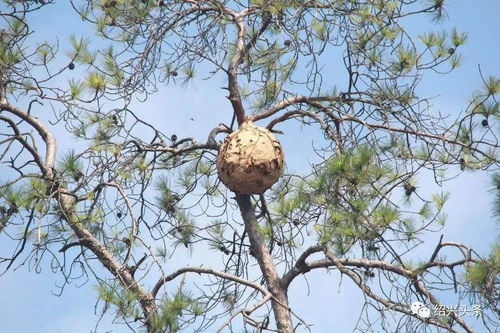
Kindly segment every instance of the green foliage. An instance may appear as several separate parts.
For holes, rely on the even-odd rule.
[[[158,193],[158,195],[156,199],[159,207],[167,213],[172,214],[176,212],[176,205],[179,200],[178,196],[172,192],[171,188],[170,183],[167,177],[161,176],[155,183],[155,187]]]
[[[452,43],[455,48],[460,46],[464,44],[468,38],[468,36],[466,32],[459,32],[454,28],[451,33],[451,35]]]
[[[427,47],[432,47],[437,46],[440,44],[440,40],[435,32],[431,32],[423,35],[420,35],[419,38]]]
[[[422,216],[423,219],[429,219],[432,217],[433,213],[433,211],[431,205],[427,202],[425,202],[422,206],[422,207],[418,213],[418,214]]]
[[[16,48],[11,48],[4,44],[5,43],[0,43],[0,66],[5,67],[11,66],[21,61],[22,57],[22,53]]]
[[[72,230],[77,224],[95,238],[124,269],[135,263],[139,269],[134,277],[139,285],[150,279],[144,275],[168,272],[178,246],[191,249],[199,243],[223,254],[225,271],[255,280],[257,276],[248,269],[257,256],[248,249],[248,230],[233,214],[232,193],[220,191],[214,161],[216,150],[199,145],[195,139],[173,140],[134,109],[138,101],[161,89],[159,82],[187,84],[198,75],[208,78],[234,73],[227,68],[242,42],[242,57],[236,65],[236,78],[244,100],[243,108],[253,107],[256,113],[278,106],[260,121],[271,121],[285,115],[305,126],[320,123],[324,139],[317,140],[310,152],[318,153],[318,160],[309,173],[286,175],[266,193],[268,211],[256,195],[257,229],[272,249],[271,254],[284,268],[300,255],[299,250],[312,244],[323,244],[340,256],[353,255],[390,261],[405,260],[422,232],[445,223],[444,207],[450,195],[439,193],[423,199],[415,181],[418,171],[428,168],[444,176],[444,164],[457,164],[464,168],[479,168],[489,160],[495,164],[494,156],[478,159],[479,141],[493,131],[491,119],[499,117],[496,95],[500,90],[500,81],[493,77],[484,78],[484,85],[474,96],[466,117],[451,132],[432,111],[428,99],[417,95],[417,84],[429,68],[437,73],[458,67],[463,59],[456,49],[468,40],[465,32],[428,32],[419,37],[422,43],[416,43],[404,27],[404,20],[415,13],[434,13],[436,20],[445,17],[444,0],[418,2],[408,5],[398,0],[339,0],[323,2],[252,0],[252,7],[237,19],[223,6],[243,8],[243,3],[211,1],[91,0],[79,15],[95,24],[100,35],[109,38],[114,47],[92,49],[89,39],[72,35],[66,65],[55,70],[47,65],[54,57],[58,46],[48,42],[26,47],[9,39],[31,33],[21,21],[9,22],[8,34],[0,35],[0,74],[7,73],[8,92],[18,90],[36,102],[57,104],[58,120],[77,137],[89,144],[80,154],[71,149],[59,159],[50,183],[47,171],[33,177],[28,172],[38,167],[32,160],[22,167],[23,157],[9,161],[10,150],[2,161],[23,175],[18,183],[0,188],[1,203],[18,218],[39,217],[39,227],[26,228],[28,236],[36,239],[36,249],[52,244],[77,242],[82,234]],[[176,292],[169,282],[155,300],[156,312],[146,319],[134,287],[121,287],[118,272],[102,254],[103,249],[79,244],[86,258],[98,258],[117,278],[109,285],[102,279],[97,289],[101,300],[134,329],[149,323],[153,332],[178,332],[206,311],[225,306],[229,313],[244,302],[239,290],[223,284],[209,303],[202,303],[184,289],[184,279]],[[486,292],[499,268],[498,248],[490,258],[467,266],[466,279],[475,290]],[[349,71],[330,78],[322,68],[336,50]],[[76,201],[62,208],[59,190],[74,192]],[[61,73],[81,76],[70,79],[65,87],[51,87]],[[495,175],[496,213],[500,215],[500,176]],[[238,20],[246,27],[243,42],[233,33],[239,31]],[[402,265],[421,273],[424,262]],[[102,182],[115,182],[124,192],[104,186]],[[30,121],[19,122],[22,133],[31,125]],[[308,96],[308,101],[295,102],[294,95]],[[28,76],[41,71],[45,76],[39,80]],[[147,252],[139,267],[138,259],[141,251]],[[42,2],[10,2],[28,6]],[[386,292],[382,284],[373,292]],[[211,286],[223,280],[212,278]],[[29,146],[30,135],[22,134]],[[300,110],[300,116],[288,111]]]
[[[59,164],[59,167],[63,174],[71,176],[75,181],[79,181],[83,174],[82,170],[83,166],[79,159],[74,150],[70,150],[68,153],[66,153]]]
[[[192,62],[191,62],[182,67],[181,71],[184,75],[182,82],[185,87],[196,75],[196,68],[194,63]]]
[[[39,45],[36,50],[43,64],[46,64],[55,57],[55,53],[54,51],[55,47],[47,42],[43,42],[45,43]]]
[[[340,249],[359,238],[371,237],[371,233],[366,229],[369,225],[373,230],[382,229],[399,219],[399,212],[388,204],[375,207],[370,207],[377,194],[373,184],[389,175],[390,169],[383,165],[379,165],[375,158],[375,152],[368,146],[360,146],[355,149],[344,154],[330,158],[321,169],[317,171],[313,177],[305,182],[297,184],[295,193],[277,197],[277,204],[273,205],[273,209],[280,217],[281,223],[285,223],[295,215],[301,216],[300,211],[304,211],[316,205],[325,206],[328,211],[328,218],[322,223],[315,223],[314,228],[317,233],[319,242],[323,244],[330,244]]]
[[[500,216],[500,174],[499,172],[492,174],[491,181],[492,188],[491,190],[494,194],[495,197],[493,205],[493,211],[495,216]]]
[[[401,30],[399,27],[385,26],[380,31],[381,35],[386,39],[391,40],[395,40],[401,32]]]
[[[183,244],[187,248],[192,244],[194,236],[196,235],[196,229],[194,221],[190,215],[184,210],[176,210],[174,215],[177,225],[172,231],[172,233],[179,243]]]
[[[215,168],[214,164],[206,161],[200,161],[197,165],[197,173],[202,175],[209,176],[214,173],[214,168]]]
[[[394,87],[388,86],[380,86],[375,93],[375,99],[380,102],[399,103],[404,106],[410,105],[415,99],[414,92],[408,89]],[[401,71],[401,67],[394,67],[394,62],[392,68],[397,70],[397,72]],[[400,66],[398,63],[396,66]]]
[[[88,50],[88,46],[90,42],[91,41],[87,38],[80,37],[79,39],[76,35],[71,35],[69,39],[71,45],[73,49],[69,54],[71,58],[75,57],[79,54]]]
[[[96,92],[104,90],[106,86],[106,80],[105,75],[99,72],[89,72],[86,78],[86,84],[89,89]]]
[[[438,22],[443,20],[446,16],[445,6],[446,0],[427,0],[429,4],[434,10],[432,13],[433,19],[434,21]]]
[[[116,286],[111,286],[103,282],[96,287],[100,299],[107,303],[114,305],[116,310],[116,315],[134,319],[140,317],[140,311],[138,307],[138,298],[136,294],[132,289],[128,289],[124,290],[122,287]]]
[[[191,189],[195,181],[196,173],[196,167],[193,165],[189,165],[183,169],[178,181],[181,186],[185,189],[187,190]]]
[[[450,61],[451,68],[454,69],[460,67],[463,62],[463,58],[461,55],[457,54],[453,54],[450,58],[449,63]]]
[[[266,9],[269,13],[274,14],[279,14],[288,9],[294,9],[298,7],[302,4],[302,1],[294,0],[278,0],[274,1],[256,0],[252,0],[251,2],[253,5],[262,7]]]
[[[315,34],[315,37],[322,41],[325,41],[327,37],[327,29],[326,22],[318,20],[313,20],[311,26]]]
[[[184,290],[184,278],[174,295],[165,295],[161,300],[159,306],[159,311],[152,317],[151,324],[153,331],[160,331],[177,332],[181,330],[181,323],[180,319],[188,314],[188,312],[196,316],[203,314],[205,312],[203,305],[196,301],[189,293]]]
[[[417,56],[415,50],[411,47],[400,46],[397,50],[397,54],[398,56],[397,60],[393,62],[393,68],[394,72],[408,72],[415,65],[417,60]]]
[[[6,186],[0,187],[0,199],[4,199],[4,204],[13,212],[17,213],[20,209],[33,210],[40,216],[47,214],[47,195],[49,186],[47,182],[40,178],[29,178],[27,183],[19,184],[16,186]]]
[[[71,58],[74,58],[77,62],[88,65],[95,63],[97,56],[97,52],[91,52],[88,48],[89,44],[89,40],[87,39],[81,39],[73,44],[73,40],[72,42],[73,46],[73,50],[70,54]]]
[[[110,79],[112,84],[115,86],[120,86],[123,81],[125,75],[123,70],[119,68],[117,61],[117,56],[114,52],[113,47],[109,47],[104,53],[104,57],[102,60],[102,69],[106,72]]]
[[[69,82],[70,94],[70,99],[72,100],[79,99],[81,96],[84,90],[84,85],[81,81],[73,79],[72,78]]]
[[[485,81],[484,84],[484,89],[486,94],[491,96],[496,95],[500,93],[500,79],[492,76],[488,76]]]
[[[479,292],[488,293],[495,292],[495,281],[500,273],[500,242],[497,241],[493,246],[492,251],[489,258],[466,266],[465,279],[473,289]]]
[[[293,191],[282,192],[278,190],[271,208],[276,217],[273,221],[277,226],[303,219],[305,212],[316,211],[320,207],[327,212],[325,216],[315,220],[313,227],[319,243],[331,246],[340,254],[344,254],[355,243],[362,240],[368,244],[376,239],[377,235],[389,232],[397,233],[410,240],[416,237],[415,223],[410,214],[419,216],[426,223],[444,224],[446,215],[441,211],[450,194],[436,194],[432,196],[433,203],[425,202],[414,214],[405,211],[395,204],[395,200],[390,198],[392,189],[400,180],[397,171],[388,164],[378,162],[379,151],[368,145],[361,145],[353,149],[329,158],[307,179],[292,183]],[[406,201],[416,189],[414,179],[408,179],[404,186]],[[267,224],[262,227],[262,232],[270,237],[272,231]],[[396,138],[392,137],[392,145],[398,145]],[[388,200],[380,200],[381,196]]]
[[[482,115],[486,117],[487,118],[491,116],[498,117],[500,117],[499,108],[499,103],[496,101],[492,100],[488,100],[478,105],[478,107],[474,109],[474,113],[477,113]],[[495,88],[493,87],[493,89],[497,89]]]
[[[115,290],[115,288],[111,287],[106,284],[102,283],[97,286],[97,290],[98,292],[99,298],[106,302],[108,302],[114,304],[118,304],[119,300],[119,298]]]
[[[441,210],[450,197],[450,193],[441,193],[437,194],[433,194],[431,197],[435,204],[438,210]]]
[[[161,259],[162,259],[163,262],[166,262],[168,258],[169,254],[165,248],[163,247],[157,247],[155,251],[155,256]]]
[[[379,207],[372,211],[373,220],[376,228],[384,228],[391,224],[391,223],[396,221],[400,219],[400,214],[399,210],[395,207],[388,205],[384,205]]]

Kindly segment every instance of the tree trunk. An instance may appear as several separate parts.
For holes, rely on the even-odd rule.
[[[262,234],[258,228],[258,222],[255,213],[255,208],[251,203],[249,195],[236,195],[236,199],[250,240],[251,248],[257,260],[267,285],[268,289],[272,295],[272,306],[277,327],[279,333],[291,333],[294,331],[288,304],[288,299],[286,291],[282,284],[271,256]]]

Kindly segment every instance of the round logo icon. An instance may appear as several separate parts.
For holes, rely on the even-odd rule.
[[[418,316],[425,319],[430,317],[431,311],[430,313],[430,309],[424,306],[418,310]]]
[[[419,301],[416,301],[411,304],[410,309],[413,314],[418,316],[421,318],[429,318],[431,313],[430,309],[423,304],[423,303]]]
[[[424,307],[424,304],[422,302],[416,301],[412,303],[410,307],[412,313],[416,315],[418,315],[419,310],[423,307]]]

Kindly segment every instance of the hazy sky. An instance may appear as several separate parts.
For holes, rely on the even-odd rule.
[[[45,332],[88,332],[95,327],[97,318],[93,313],[96,300],[95,282],[91,281],[82,286],[73,284],[67,286],[62,296],[57,297],[51,294],[58,291],[56,285],[61,282],[61,275],[51,272],[47,264],[41,273],[28,272],[27,266],[0,277],[0,332],[22,332],[26,333]],[[482,0],[476,1],[456,0],[448,5],[449,20],[444,23],[446,27],[454,26],[469,32],[469,40],[462,49],[465,60],[461,68],[446,76],[440,76],[435,80],[425,80],[420,89],[422,95],[439,97],[435,99],[434,106],[446,114],[464,110],[471,92],[481,84],[478,68],[479,63],[484,74],[500,76],[498,57],[500,53],[499,30],[500,1],[494,0]],[[208,82],[199,80],[186,88],[178,86],[167,87],[144,104],[144,116],[154,121],[160,113],[167,132],[176,130],[180,133],[191,133],[202,140],[208,129],[222,121],[229,122],[229,102],[223,98],[225,92],[219,89],[224,82]],[[452,195],[447,207],[448,223],[442,231],[426,238],[425,248],[433,249],[441,233],[448,240],[461,241],[478,249],[480,253],[487,253],[499,231],[491,215],[492,196],[487,193],[488,179],[484,173],[468,172],[458,179],[445,185]],[[352,330],[359,315],[358,305],[362,294],[346,281],[339,290],[338,274],[327,275],[322,270],[309,274],[310,295],[306,297],[308,285],[303,278],[296,279],[289,293],[292,308],[308,322],[314,323],[313,332],[331,332],[334,326],[336,332],[347,332]],[[58,4],[40,12],[35,19],[35,32],[41,39],[55,36],[65,42],[70,34],[83,32],[80,21],[75,22],[74,15],[66,13],[68,7]],[[287,155],[287,162],[291,167],[303,162],[301,152],[309,149],[313,138],[313,130],[305,129],[301,136],[305,140],[291,140],[288,136],[280,137],[286,152],[296,152]],[[429,20],[411,21],[413,31],[439,30],[442,24],[432,25]],[[99,333],[111,329],[115,332],[130,332],[126,327],[108,325],[109,316],[100,326]],[[71,146],[70,141],[59,140],[59,153]],[[420,187],[430,186],[431,180],[419,179]],[[430,252],[426,251],[423,258],[429,258]],[[57,135],[65,135],[62,131],[56,130]],[[5,247],[0,244],[0,250],[5,252]]]

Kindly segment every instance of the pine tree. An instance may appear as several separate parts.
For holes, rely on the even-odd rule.
[[[420,96],[420,85],[432,73],[449,74],[462,64],[461,48],[468,36],[462,31],[412,31],[405,23],[411,17],[430,23],[447,19],[445,1],[344,0],[242,1],[71,0],[72,9],[66,11],[94,37],[74,36],[59,44],[56,36],[44,42],[30,24],[56,2],[4,0],[1,6],[3,27],[0,32],[0,240],[13,249],[11,254],[2,254],[0,263],[5,272],[25,263],[37,269],[46,265],[62,273],[65,282],[88,278],[95,286],[102,312],[132,329],[153,332],[236,330],[288,332],[314,330],[306,315],[291,308],[289,289],[296,279],[313,271],[332,272],[332,285],[348,278],[365,298],[358,323],[352,325],[356,331],[473,332],[473,325],[455,312],[425,317],[410,307],[417,300],[430,307],[444,306],[440,296],[445,289],[459,301],[469,296],[482,306],[480,329],[492,330],[498,324],[500,253],[495,243],[489,256],[481,256],[466,244],[442,238],[431,253],[421,255],[422,237],[440,230],[446,221],[446,204],[451,194],[439,191],[429,195],[419,186],[419,179],[431,175],[439,185],[455,174],[498,169],[496,133],[500,79],[479,74],[483,82],[457,121],[451,121],[433,107],[429,96]],[[234,193],[220,181],[216,160],[223,140],[249,122],[259,125],[258,135],[273,135],[268,144],[282,152],[278,140],[301,140],[294,127],[313,128],[317,137],[307,152],[284,149],[285,161],[295,154],[315,156],[308,169],[298,170],[287,165],[276,183],[265,191]],[[202,79],[218,85],[223,80],[227,110],[211,113],[213,129],[205,133],[164,131],[159,123],[145,121],[142,107],[150,98],[175,85],[188,89]],[[252,166],[257,157],[246,147],[251,182],[283,167],[280,159]],[[77,142],[71,151],[57,151],[57,145],[70,137]],[[496,215],[499,211],[499,176],[493,175]],[[210,110],[201,110],[191,120],[195,123]],[[154,111],[157,119],[168,119],[162,110]],[[181,109],[167,121],[186,116]]]

